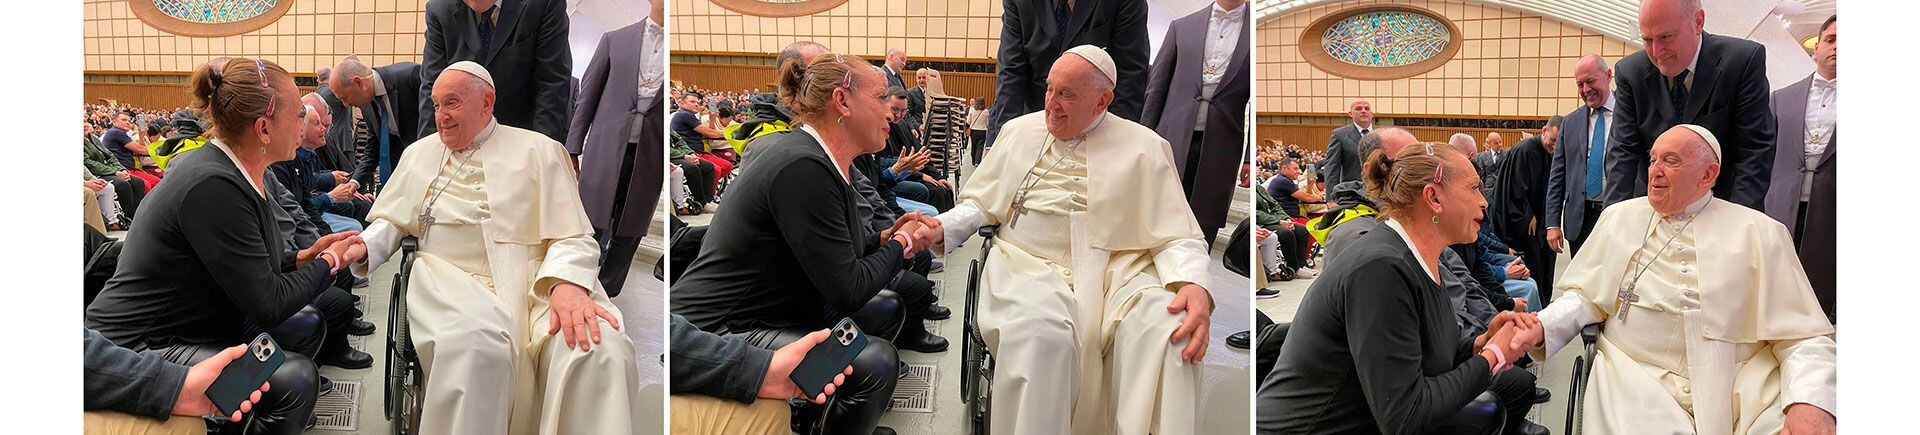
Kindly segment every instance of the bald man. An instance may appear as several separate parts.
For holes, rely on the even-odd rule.
[[[1326,186],[1335,186],[1343,182],[1361,180],[1361,166],[1367,156],[1360,148],[1361,138],[1374,131],[1374,108],[1371,102],[1363,98],[1358,98],[1350,101],[1348,115],[1353,123],[1334,130],[1330,135],[1324,159],[1320,163],[1322,180]]]
[[[1549,173],[1548,198],[1545,211],[1549,247],[1555,251],[1578,254],[1603,208],[1603,187],[1607,181],[1604,163],[1608,152],[1613,146],[1611,126],[1617,124],[1614,117],[1616,101],[1611,90],[1614,74],[1603,57],[1588,54],[1575,63],[1573,79],[1582,105],[1566,115],[1560,132]]]
[[[459,62],[449,66],[433,89],[438,132],[413,143],[369,215],[370,225],[361,235],[366,241],[368,258],[352,267],[362,277],[390,258],[404,237],[418,237],[419,247],[409,282],[407,321],[426,374],[420,425],[423,432],[438,434],[578,434],[636,427],[644,410],[639,409],[639,381],[631,341],[620,330],[622,318],[597,279],[600,251],[580,197],[569,157],[560,143],[534,131],[499,124],[492,114],[497,103],[491,75],[475,62]]]
[[[1666,130],[1649,150],[1658,164],[1647,168],[1648,195],[1606,207],[1583,254],[1576,257],[1556,286],[1560,295],[1537,315],[1542,326],[1515,338],[1522,345],[1545,345],[1532,356],[1542,362],[1561,350],[1586,324],[1603,323],[1584,400],[1584,431],[1590,433],[1782,433],[1833,433],[1835,402],[1835,331],[1818,304],[1793,249],[1793,240],[1784,226],[1761,212],[1710,196],[1721,171],[1723,143],[1704,127],[1683,124]]]
[[[1648,0],[1641,2],[1638,19],[1642,45],[1648,48],[1625,57],[1617,64],[1615,122],[1612,126],[1614,145],[1607,153],[1606,203],[1611,204],[1647,194],[1647,171],[1650,160],[1650,145],[1655,137],[1677,124],[1700,125],[1723,138],[1725,170],[1720,172],[1713,191],[1714,196],[1754,209],[1761,209],[1770,184],[1776,138],[1776,120],[1770,108],[1770,87],[1767,79],[1765,48],[1757,42],[1703,33],[1706,16],[1698,0]]]
[[[376,190],[392,173],[393,166],[408,145],[429,132],[418,121],[423,105],[419,85],[419,63],[405,62],[372,68],[354,56],[348,56],[334,65],[328,84],[317,91],[333,115],[333,121],[326,137],[332,148],[322,160],[348,162],[345,166],[334,166],[326,169],[350,172],[352,178],[369,192]],[[364,149],[358,149],[354,109],[370,135]]]
[[[1177,435],[1194,433],[1201,361],[1206,352],[1213,302],[1207,286],[1207,246],[1186,203],[1168,143],[1148,128],[1109,112],[1118,72],[1112,57],[1097,47],[1083,45],[1069,50],[1049,70],[1046,111],[1015,118],[1000,129],[995,147],[962,189],[958,206],[938,216],[936,251],[954,250],[984,225],[999,225],[999,237],[988,252],[981,277],[978,324],[995,357],[991,431],[997,434],[1144,434]]]

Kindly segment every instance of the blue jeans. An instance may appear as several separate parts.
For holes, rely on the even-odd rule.
[[[322,220],[328,225],[332,232],[355,231],[362,231],[363,228],[359,221],[352,218],[331,213],[322,213]]]
[[[1528,279],[1523,280],[1507,280],[1503,281],[1503,286],[1508,294],[1513,297],[1526,299],[1528,302],[1528,312],[1538,312],[1543,307],[1538,295],[1539,291],[1538,285],[1534,280]]]
[[[896,203],[908,212],[919,211],[922,215],[929,216],[938,216],[938,210],[934,207],[928,204],[908,199],[904,197],[896,197]]]
[[[917,181],[901,181],[894,186],[892,190],[895,195],[901,199],[911,200],[923,204],[930,199],[931,194],[927,186]]]

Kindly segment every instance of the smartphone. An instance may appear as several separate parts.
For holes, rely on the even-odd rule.
[[[834,377],[842,372],[868,344],[868,339],[850,318],[843,318],[829,332],[829,338],[811,349],[789,376],[807,397],[817,397],[825,386],[832,383]]]
[[[284,352],[268,334],[262,333],[248,343],[247,354],[230,362],[208,388],[205,393],[207,397],[223,415],[230,415],[239,410],[239,405],[263,384],[268,378],[285,360]]]

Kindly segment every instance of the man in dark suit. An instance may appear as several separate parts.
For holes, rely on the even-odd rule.
[[[1252,34],[1245,0],[1220,0],[1214,4],[1172,22],[1151,69],[1142,124],[1152,128],[1169,143],[1189,203],[1208,243],[1212,243],[1225,222],[1235,187],[1236,176],[1244,160],[1245,138],[1245,110],[1250,96],[1249,41]]]
[[[1324,159],[1318,165],[1325,186],[1334,186],[1346,181],[1361,181],[1361,162],[1367,157],[1362,154],[1359,145],[1361,138],[1373,130],[1374,113],[1372,104],[1364,98],[1352,100],[1348,114],[1354,123],[1338,128],[1331,133]]]
[[[1482,187],[1483,195],[1491,196],[1493,188],[1497,185],[1500,171],[1500,165],[1505,159],[1504,138],[1497,132],[1489,132],[1484,139],[1484,151],[1473,153],[1470,161],[1482,178]]]
[[[664,29],[652,21],[661,19],[665,1],[654,1],[650,18],[603,35],[581,83],[582,87],[565,145],[579,162],[580,194],[604,253],[599,278],[611,297],[619,294],[640,241],[645,236],[659,197],[664,165],[662,122],[668,94],[664,86]]]
[[[1150,43],[1146,27],[1148,10],[1144,0],[1005,0],[995,101],[992,108],[987,136],[989,145],[997,138],[999,126],[1018,117],[1044,108],[1048,74],[1053,64],[1066,50],[1079,45],[1092,45],[1103,48],[1114,60],[1118,78],[1109,112],[1131,121],[1139,121],[1142,110]]]
[[[1506,161],[1497,164],[1499,172],[1492,197],[1487,198],[1488,206],[1487,217],[1500,239],[1513,249],[1521,251],[1525,266],[1539,286],[1539,301],[1529,301],[1544,307],[1550,300],[1556,254],[1548,245],[1545,228],[1548,220],[1543,217],[1549,194],[1549,173],[1563,117],[1555,114],[1539,134],[1522,140],[1504,154]]]
[[[425,5],[426,37],[420,81],[420,125],[427,131],[435,131],[431,95],[435,79],[447,66],[459,61],[473,61],[484,66],[498,83],[495,110],[495,116],[500,124],[537,131],[557,141],[565,141],[572,109],[567,81],[571,73],[571,55],[568,43],[569,21],[563,0],[431,0]]]
[[[1764,46],[1747,40],[1703,33],[1705,15],[1697,0],[1647,0],[1640,5],[1639,25],[1646,50],[1633,53],[1615,65],[1618,75],[1613,148],[1608,151],[1606,201],[1610,204],[1645,194],[1649,156],[1652,140],[1676,124],[1701,125],[1722,138],[1725,166],[1714,186],[1714,196],[1755,209],[1761,209],[1770,179],[1775,143],[1775,120],[1769,108],[1770,90],[1766,75]]]
[[[320,94],[331,110],[333,122],[327,135],[329,152],[352,156],[354,163],[351,178],[359,182],[363,189],[373,191],[389,177],[406,146],[430,133],[425,126],[416,122],[421,116],[418,112],[424,107],[431,117],[431,102],[423,99],[420,93],[420,65],[408,61],[371,69],[354,56],[349,56],[334,66],[328,86],[321,89]],[[356,142],[354,117],[347,107],[359,108],[370,135],[367,149],[354,155],[347,154]]]
[[[1615,102],[1610,91],[1613,74],[1604,59],[1597,55],[1590,55],[1580,58],[1573,69],[1578,93],[1584,104],[1566,115],[1557,139],[1548,180],[1548,194],[1544,212],[1548,246],[1555,252],[1566,252],[1568,242],[1574,255],[1580,250],[1603,209],[1604,161],[1610,147]]]
[[[1829,18],[1823,25],[1813,53],[1816,69],[1814,74],[1772,94],[1771,109],[1777,120],[1782,146],[1776,149],[1770,188],[1765,198],[1764,212],[1785,225],[1792,233],[1804,269],[1817,298],[1830,320],[1836,320],[1835,290],[1837,212],[1835,154],[1837,122],[1836,88],[1837,62],[1837,19]]]
[[[895,48],[888,50],[883,63],[879,68],[881,75],[887,79],[889,87],[898,86],[904,89],[907,87],[899,73],[905,67],[906,57],[904,50]]]

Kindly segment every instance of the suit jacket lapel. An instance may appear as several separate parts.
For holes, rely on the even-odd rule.
[[[1719,44],[1716,40],[1717,36],[1703,33],[1697,67],[1692,74],[1693,84],[1689,87],[1682,120],[1691,120],[1698,116],[1704,105],[1711,97],[1717,77],[1720,73],[1718,68],[1719,57],[1717,51]]]
[[[1168,29],[1176,36],[1171,42],[1176,44],[1179,58],[1175,65],[1204,65],[1208,29],[1206,20],[1192,21],[1183,23],[1177,19]],[[1197,97],[1203,87],[1203,80],[1204,68],[1175,68],[1176,83],[1181,76],[1192,77],[1192,85]],[[1183,25],[1190,28],[1182,28]]]
[[[483,57],[485,63],[491,65],[494,58],[510,37],[519,18],[519,12],[524,3],[520,0],[502,0],[499,5],[501,9],[499,19],[495,25],[492,37]],[[477,39],[477,26],[475,31]]]
[[[1061,39],[1061,52],[1073,47],[1072,35],[1078,35],[1090,19],[1093,13],[1102,3],[1098,1],[1082,0],[1074,0],[1072,15],[1068,22],[1068,26],[1062,34],[1065,38]]]

